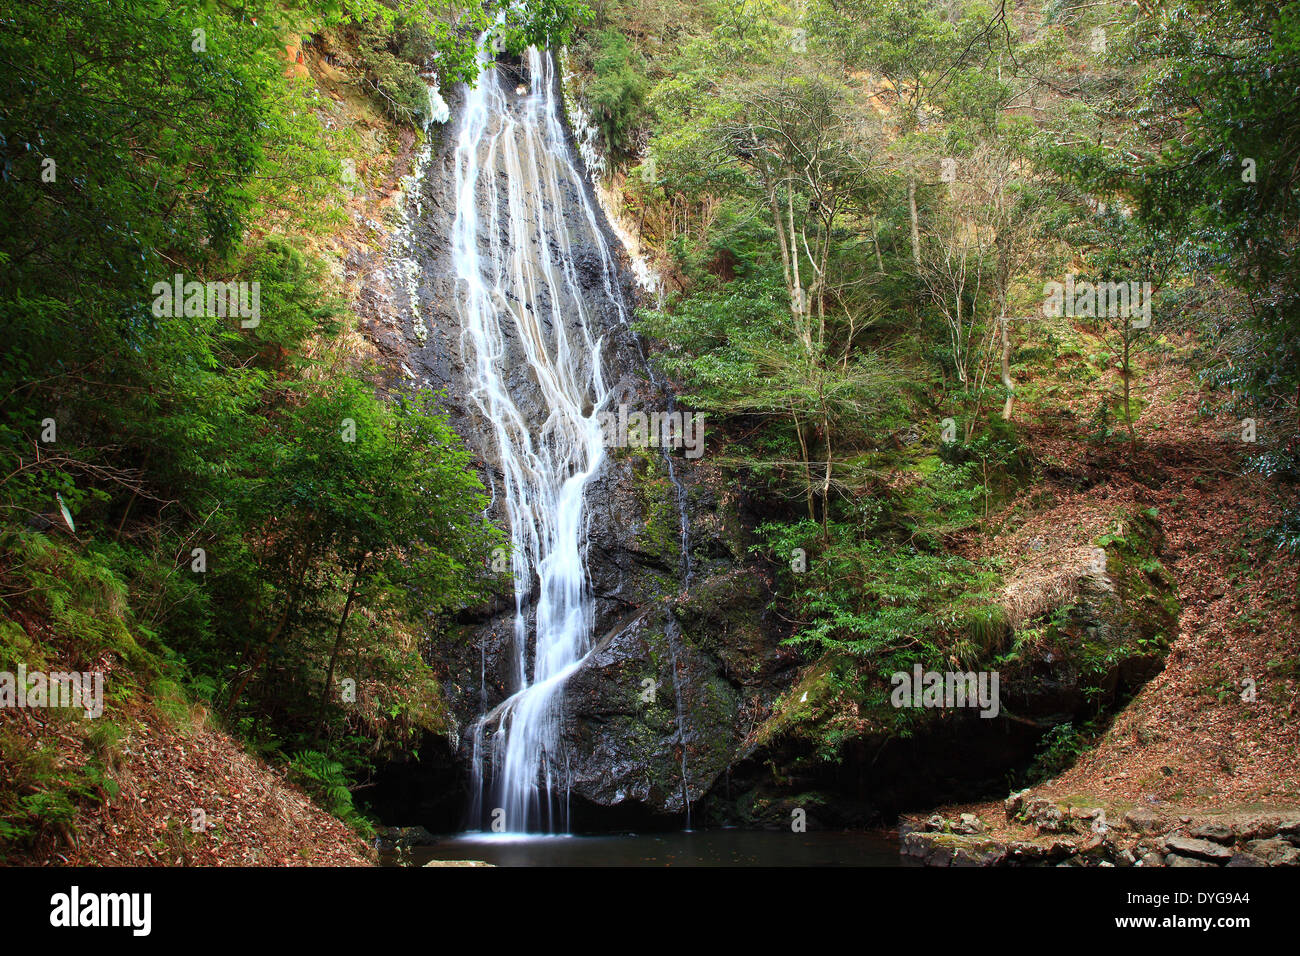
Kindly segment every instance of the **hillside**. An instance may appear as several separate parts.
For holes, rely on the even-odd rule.
[[[373,865],[396,842],[439,860],[549,861],[544,836],[584,834],[571,860],[659,860],[702,833],[696,862],[822,862],[835,845],[805,835],[854,832],[844,851],[937,864],[1294,865],[1297,850],[1300,551],[1300,17],[1295,6],[1228,0],[1014,4],[976,0],[540,0],[447,6],[411,0],[205,2],[30,0],[9,13],[0,47],[0,321],[0,863],[50,865]]]

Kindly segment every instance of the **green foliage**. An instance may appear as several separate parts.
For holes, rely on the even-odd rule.
[[[593,69],[594,78],[585,91],[596,125],[600,131],[609,157],[617,162],[631,154],[631,133],[638,122],[648,89],[648,82],[644,74],[644,59],[620,32],[605,29],[594,35]]]
[[[357,46],[361,63],[366,73],[369,86],[384,112],[394,120],[426,127],[430,121],[428,85],[419,72],[438,50],[434,38],[416,22],[402,23],[395,31],[377,19],[364,24],[358,32]]]
[[[141,696],[149,683],[165,680],[169,665],[130,614],[127,583],[92,555],[83,554],[67,541],[22,529],[5,532],[0,540],[0,668],[13,675],[21,664],[30,670],[86,672],[111,666],[113,679],[105,685],[104,714],[89,720],[80,710],[47,710],[41,718],[57,731],[33,739],[9,709],[0,713],[0,860],[31,847],[36,840],[51,832],[68,833],[80,809],[114,797],[118,788],[109,769],[115,763],[130,719],[128,704]],[[69,760],[63,747],[84,740],[85,759]],[[41,619],[44,625],[29,632],[20,622]]]
[[[789,640],[790,644],[846,653],[870,660],[891,662],[891,670],[915,660],[932,661],[954,654],[969,662],[982,658],[1004,637],[991,592],[999,578],[992,570],[955,555],[926,551],[873,535],[870,524],[831,523],[826,541],[819,526],[806,522],[761,526],[762,550],[786,564],[790,556],[801,556],[802,570],[787,563],[783,578],[788,584],[793,609],[806,624]]]
[[[558,48],[568,45],[574,38],[578,29],[594,20],[594,14],[588,5],[580,0],[531,0],[523,5],[505,0],[496,0],[504,15],[498,31],[504,39],[507,52],[517,55],[530,46]]]
[[[441,84],[446,88],[458,82],[475,83],[479,72],[478,38],[485,33],[498,40],[502,50],[516,56],[529,46],[559,48],[569,43],[580,26],[591,21],[593,14],[582,0],[532,0],[525,4],[496,0],[463,6],[446,4],[439,0],[312,0],[328,26],[343,23],[361,27],[360,51],[370,74],[372,87],[385,101],[385,107],[396,119],[423,121],[425,94],[416,74],[424,68],[436,68]]]
[[[1300,80],[1300,12],[1294,5],[1260,4],[1238,0],[1204,2],[1168,2],[1141,36],[1135,55],[1150,64],[1147,108],[1160,115],[1179,114],[1185,129],[1138,169],[1138,197],[1144,217],[1196,240],[1204,264],[1223,273],[1226,283],[1241,290],[1252,302],[1250,325],[1257,341],[1256,359],[1239,372],[1235,384],[1260,399],[1294,391],[1300,375],[1297,328],[1300,317],[1300,286],[1295,225],[1300,219],[1300,198],[1293,184],[1294,151],[1300,139],[1300,119],[1294,108],[1295,89]]]
[[[1274,538],[1294,553],[1300,549],[1300,415],[1297,410],[1300,380],[1300,194],[1295,185],[1295,155],[1300,142],[1300,118],[1294,106],[1300,77],[1300,10],[1293,4],[1256,4],[1237,0],[1165,4],[1160,21],[1144,34],[1138,52],[1149,64],[1149,108],[1158,115],[1177,115],[1182,123],[1179,136],[1136,169],[1142,215],[1148,220],[1170,226],[1191,241],[1197,266],[1214,272],[1239,303],[1230,320],[1218,322],[1219,360],[1206,377],[1213,383],[1232,389],[1236,413],[1260,420],[1260,440],[1252,467],[1275,483],[1284,513]]]
[[[1156,319],[1165,328],[1200,319],[1206,352],[1198,364],[1207,383],[1230,391],[1229,411],[1260,422],[1254,466],[1272,480],[1290,528],[1299,512],[1296,397],[1300,388],[1300,262],[1296,261],[1300,201],[1293,175],[1300,123],[1293,105],[1300,72],[1300,13],[1294,4],[1258,4],[1244,0],[1166,0],[1150,7],[1127,9],[1109,5],[1110,68],[1105,82],[1081,89],[1059,122],[1043,132],[1040,168],[1063,177],[1065,193],[1082,209],[1084,198],[1123,203],[1125,215],[1076,215],[1064,234],[1087,247],[1102,269],[1117,267],[1169,279],[1168,302],[1195,302],[1192,317],[1168,310]],[[1073,29],[1084,29],[1088,8],[1063,3],[1056,12]],[[1119,408],[1133,441],[1132,416],[1126,400]],[[1063,130],[1097,129],[1097,136],[1075,137]],[[1294,546],[1294,539],[1283,527],[1278,542]],[[1125,365],[1129,342],[1124,338],[1117,349]],[[1154,344],[1150,337],[1137,336],[1139,348]]]
[[[0,725],[0,752],[5,755],[5,765],[0,774],[0,862],[7,862],[10,853],[19,853],[48,828],[69,826],[77,812],[77,796],[86,792],[88,780],[62,767],[51,745],[43,744],[35,747],[6,727]]]
[[[343,764],[318,751],[303,751],[295,756],[289,764],[290,778],[301,785],[329,812],[356,827],[362,833],[368,835],[374,831],[369,823],[355,808],[344,772]]]
[[[335,225],[339,177],[335,135],[323,128],[310,83],[285,76],[280,32],[289,14],[273,3],[231,14],[212,6],[136,0],[34,2],[12,10],[0,39],[0,216],[17,227],[0,233],[0,319],[6,331],[6,360],[0,367],[0,646],[3,664],[78,666],[116,658],[113,700],[139,700],[176,727],[188,728],[193,697],[223,709],[231,726],[266,754],[327,751],[349,779],[447,720],[439,686],[419,653],[422,640],[447,615],[481,599],[492,581],[482,568],[497,534],[483,520],[486,499],[466,451],[429,393],[377,395],[368,371],[326,362],[351,320],[308,236]],[[375,46],[410,67],[437,52],[444,78],[473,61],[474,37],[414,15],[431,11],[366,3],[309,5],[303,12],[329,23],[390,23],[390,35],[368,27]],[[153,287],[179,273],[187,280],[258,283],[261,321],[246,329],[234,316],[158,314]],[[65,822],[81,791],[107,792],[112,780],[83,782],[33,764],[29,800],[0,810],[11,835],[27,839],[43,826]],[[348,677],[389,687],[343,705],[336,684],[345,660]],[[546,4],[546,28],[562,30],[573,4]],[[534,37],[542,22],[524,18],[515,25]],[[91,750],[112,750],[112,734],[90,741]],[[338,772],[312,764],[318,774],[338,785]],[[64,507],[75,521],[75,535],[64,529]]]
[[[1037,783],[1050,778],[1071,767],[1088,748],[1089,736],[1082,730],[1076,730],[1071,722],[1065,722],[1054,726],[1045,733],[1039,744],[1040,748],[1027,774],[1027,783]]]
[[[159,660],[141,647],[125,623],[128,593],[126,581],[92,554],[84,555],[60,540],[25,529],[7,529],[0,538],[0,550],[14,565],[6,576],[8,585],[0,599],[0,612],[10,615],[18,608],[34,609],[57,630],[57,646],[27,635],[19,624],[7,622],[5,642],[0,643],[0,669],[13,671],[20,663],[35,669],[58,663],[83,671],[105,651],[117,655],[144,681],[159,673]]]
[[[783,616],[795,623],[791,643],[816,661],[825,700],[794,708],[782,719],[816,721],[828,713],[883,714],[900,734],[916,715],[890,710],[880,673],[921,663],[988,661],[1008,635],[995,593],[1000,578],[992,566],[950,552],[950,535],[982,522],[1029,471],[1012,426],[987,412],[1001,403],[1006,390],[989,369],[996,318],[1019,308],[1047,197],[1032,188],[1024,168],[1025,133],[1004,113],[1019,91],[989,66],[1012,39],[988,28],[994,11],[968,4],[955,19],[926,3],[851,0],[813,4],[802,19],[775,3],[720,4],[670,60],[646,65],[655,83],[647,98],[656,181],[632,187],[647,224],[663,209],[678,228],[663,236],[643,227],[681,281],[682,292],[639,317],[638,330],[662,343],[655,359],[727,439],[711,460],[738,470],[766,504],[759,549],[777,569]],[[934,189],[932,168],[942,156],[960,156],[968,186]],[[959,284],[950,295],[923,275],[920,254],[947,262]],[[855,722],[827,719],[818,752],[831,758]],[[962,438],[942,445],[930,424],[950,414],[962,421]],[[882,121],[865,88],[891,109]],[[973,235],[976,241],[960,249],[953,238]]]

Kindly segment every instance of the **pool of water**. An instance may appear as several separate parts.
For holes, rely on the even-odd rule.
[[[404,862],[420,866],[432,860],[478,860],[502,866],[901,866],[897,836],[887,831],[808,832],[804,833],[727,829],[668,833],[588,836],[547,836],[527,834],[465,834],[446,838],[434,845],[411,848]],[[396,863],[391,853],[384,853],[384,863]]]

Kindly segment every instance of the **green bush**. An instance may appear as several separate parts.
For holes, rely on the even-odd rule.
[[[372,825],[354,806],[342,763],[318,751],[304,751],[294,756],[289,765],[289,777],[301,786],[328,811],[368,835],[372,832]]]
[[[785,561],[802,551],[804,570],[788,566],[782,577],[801,626],[787,643],[819,650],[844,653],[868,660],[889,660],[891,669],[907,666],[916,659],[925,662],[955,654],[970,661],[982,657],[998,646],[1006,630],[990,594],[999,577],[992,570],[957,555],[922,550],[901,542],[874,537],[869,528],[853,523],[830,523],[825,540],[822,525],[806,521],[790,524],[768,524],[757,529],[764,542],[757,547]]]
[[[598,31],[594,38],[595,49],[593,61],[594,78],[586,88],[586,97],[592,111],[594,121],[603,138],[607,154],[614,161],[624,159],[634,151],[631,135],[641,118],[641,112],[648,88],[644,59],[618,30]]]
[[[423,127],[430,123],[428,85],[419,75],[420,70],[436,50],[432,37],[415,23],[402,24],[395,32],[389,32],[376,20],[360,28],[358,39],[358,51],[368,87],[385,114],[396,121]]]

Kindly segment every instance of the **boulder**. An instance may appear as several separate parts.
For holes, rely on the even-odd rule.
[[[1300,851],[1280,836],[1267,839],[1258,839],[1250,841],[1245,849],[1251,854],[1260,859],[1270,866],[1295,866],[1300,865]]]
[[[572,794],[592,804],[609,807],[627,804],[660,813],[680,814],[702,797],[733,761],[742,744],[739,712],[743,701],[736,688],[718,673],[715,660],[688,641],[672,616],[660,611],[646,614],[614,632],[588,656],[586,665],[568,680],[561,718],[561,734]]]
[[[971,841],[963,845],[954,848],[950,865],[963,867],[980,866],[994,866],[999,864],[1005,859],[1006,848],[1002,845],[993,841]]]
[[[1073,824],[1062,809],[1051,801],[1043,798],[1034,798],[1027,803],[1024,809],[1023,816],[1025,820],[1035,827],[1040,834],[1050,834],[1073,832]]]
[[[984,838],[959,835],[911,832],[902,837],[901,852],[904,857],[921,865],[937,867],[972,867],[995,866],[1006,860],[1007,848],[1001,844]]]
[[[1293,816],[1280,817],[1276,825],[1276,833],[1287,838],[1294,843],[1300,841],[1300,816]]]
[[[1215,863],[1223,863],[1230,859],[1233,854],[1232,850],[1219,844],[1210,841],[1177,834],[1171,834],[1164,839],[1168,851],[1181,857],[1190,857]]]
[[[1146,833],[1161,832],[1169,827],[1167,819],[1152,809],[1145,807],[1134,807],[1125,814],[1123,821],[1125,827],[1136,833]]]
[[[424,867],[431,868],[454,867],[493,867],[496,865],[485,861],[469,860],[433,860],[423,865]]]
[[[1029,794],[1029,789],[1024,789],[1010,795],[1004,802],[1004,807],[1005,817],[1007,821],[1011,821],[1020,813]]]
[[[1016,841],[1007,846],[1007,862],[1014,864],[1029,864],[1041,862],[1047,855],[1047,849],[1039,844],[1025,841]]]
[[[1193,827],[1190,831],[1191,836],[1195,838],[1222,844],[1232,844],[1235,839],[1234,831],[1231,827],[1219,822],[1207,822]]]
[[[1056,860],[1072,857],[1076,854],[1078,848],[1075,842],[1068,840],[1055,840],[1048,847],[1047,854],[1049,858]]]
[[[1109,829],[1104,810],[1097,808],[1074,808],[1069,812],[1072,819],[1079,822],[1084,828],[1094,833],[1104,833]]]

